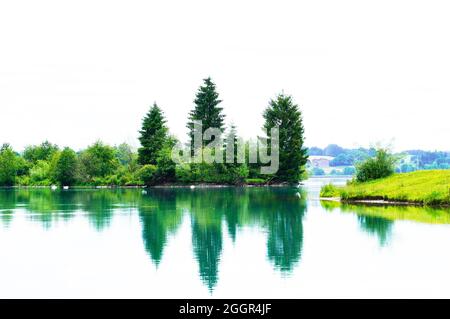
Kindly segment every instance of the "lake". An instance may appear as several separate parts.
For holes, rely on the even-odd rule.
[[[446,209],[341,205],[337,203],[319,201],[318,194],[321,185],[331,180],[326,178],[314,178],[307,181],[299,188],[199,188],[92,190],[66,190],[32,189],[0,190],[0,298],[210,298],[294,298],[399,297],[450,298],[450,211]],[[344,183],[346,179],[335,179],[335,183]]]

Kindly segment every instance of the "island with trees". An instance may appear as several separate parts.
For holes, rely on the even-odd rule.
[[[179,165],[173,161],[171,155],[173,147],[180,142],[169,131],[163,110],[155,102],[143,119],[139,137],[140,147],[136,151],[128,144],[113,146],[107,145],[101,141],[97,141],[84,150],[76,151],[68,147],[61,148],[47,141],[39,145],[29,146],[21,153],[15,152],[10,144],[3,144],[0,150],[0,186],[5,187],[19,186],[24,187],[74,186],[95,187],[105,186],[116,187],[126,187],[169,185],[215,184],[226,185],[248,185],[297,184],[305,175],[305,166],[308,156],[304,143],[304,132],[302,114],[298,106],[291,96],[281,93],[271,100],[263,114],[265,122],[262,129],[269,130],[276,125],[279,129],[279,169],[274,174],[261,174],[261,164],[248,161],[250,140],[245,143],[245,158],[243,162],[208,163],[204,162]],[[238,138],[237,128],[232,124],[226,127],[226,120],[217,89],[211,78],[206,78],[195,95],[194,106],[187,117],[188,138],[192,143],[195,121],[203,121],[203,132],[210,127],[218,128],[227,143],[237,144]],[[235,146],[233,157],[238,156]]]

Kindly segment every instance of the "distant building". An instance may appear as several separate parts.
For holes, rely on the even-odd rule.
[[[330,167],[330,161],[333,160],[334,157],[328,156],[309,156],[308,163],[311,167],[323,168],[327,168]]]

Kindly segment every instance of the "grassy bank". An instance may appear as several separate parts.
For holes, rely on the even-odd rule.
[[[372,200],[380,200],[398,202],[405,202],[426,205],[450,205],[450,170],[431,170],[429,171],[419,171],[410,173],[396,174],[389,177],[368,182],[360,183],[351,182],[347,186],[341,187],[336,187],[332,185],[327,185],[322,188],[320,196],[326,198],[334,197],[339,198],[343,201]]]

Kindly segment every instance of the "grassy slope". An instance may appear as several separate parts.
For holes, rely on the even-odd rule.
[[[325,193],[324,188],[321,194],[324,197],[330,197],[337,196],[344,200],[373,199],[381,199],[395,201],[415,202],[430,205],[450,205],[450,170],[431,170],[429,171],[419,171],[410,173],[398,174],[382,179],[364,183],[353,183],[342,188],[328,189]]]

